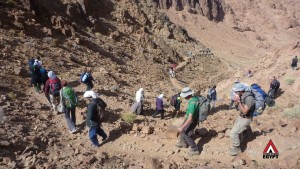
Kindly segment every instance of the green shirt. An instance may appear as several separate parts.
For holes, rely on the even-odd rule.
[[[186,118],[188,118],[189,114],[192,114],[193,116],[193,120],[196,120],[198,117],[199,113],[198,98],[195,96],[194,96],[188,100],[188,106],[186,110]]]

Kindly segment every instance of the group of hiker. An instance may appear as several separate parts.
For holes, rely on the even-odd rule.
[[[47,71],[46,69],[42,67],[42,63],[39,57],[35,59],[29,59],[29,67],[31,78],[31,83],[34,87],[37,93],[44,93],[51,107],[53,112],[59,112],[64,113],[67,125],[69,132],[73,134],[79,130],[76,126],[76,108],[78,105],[78,98],[74,89],[70,86],[66,80],[60,80],[55,73],[51,70]],[[103,141],[107,138],[107,135],[101,127],[101,123],[104,117],[103,116],[107,105],[93,90],[92,92],[94,78],[91,73],[91,69],[86,68],[80,76],[80,82],[86,85],[86,91],[83,96],[90,102],[87,106],[87,111],[86,124],[89,128],[89,137],[91,141],[92,146],[99,147],[100,145],[97,138],[97,134],[101,136]],[[41,84],[43,84],[43,89],[41,89]]]
[[[241,152],[239,135],[243,133],[249,126],[252,121],[253,117],[261,114],[267,105],[272,106],[275,104],[274,99],[280,86],[279,80],[274,75],[270,80],[270,88],[268,94],[263,91],[258,84],[254,84],[250,85],[240,82],[239,79],[235,80],[232,88],[230,94],[231,101],[229,105],[229,109],[234,107],[239,111],[239,115],[235,122],[230,134],[231,144],[230,155],[236,155]],[[44,93],[51,106],[53,111],[58,111],[64,113],[68,129],[70,133],[76,133],[78,130],[76,126],[76,108],[78,105],[78,98],[74,89],[70,86],[66,80],[60,80],[52,70],[47,71],[43,66],[40,58],[30,60],[29,64],[31,77],[31,83],[34,87],[37,93]],[[215,104],[217,97],[216,85],[212,85],[209,89],[206,96],[197,95],[188,87],[183,88],[182,90],[171,97],[170,103],[173,107],[177,117],[183,99],[187,100],[187,107],[185,111],[185,120],[178,129],[180,133],[179,140],[176,146],[180,148],[185,148],[190,147],[188,155],[200,155],[199,149],[192,136],[196,127],[207,118],[211,108],[215,108]],[[83,96],[89,103],[87,106],[86,124],[89,129],[89,138],[93,146],[99,147],[100,145],[96,135],[102,136],[102,141],[106,140],[108,136],[101,127],[101,122],[103,122],[104,116],[106,110],[107,104],[92,90],[94,86],[93,83],[95,81],[92,75],[91,69],[85,69],[80,76],[80,82],[86,85],[86,90]],[[131,107],[131,111],[141,116],[144,110],[143,106],[145,99],[144,89],[140,88],[135,94],[134,102]],[[155,99],[156,109],[151,116],[154,118],[160,113],[160,118],[164,120],[165,112],[164,94],[162,93]],[[297,67],[297,62],[293,58],[293,63],[292,67]],[[176,65],[170,69],[174,71]],[[43,88],[40,87],[43,83]]]

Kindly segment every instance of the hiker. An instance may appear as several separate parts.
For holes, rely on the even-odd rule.
[[[241,152],[239,135],[242,134],[249,127],[252,120],[252,117],[255,110],[255,105],[254,94],[250,92],[246,91],[249,89],[247,89],[248,87],[242,83],[236,83],[234,86],[233,90],[236,94],[234,98],[234,101],[239,110],[240,114],[236,120],[235,121],[234,125],[231,130],[230,135],[231,142],[232,146],[229,152],[230,155],[234,156]]]
[[[214,86],[208,90],[208,92],[207,97],[212,104],[212,108],[215,108],[215,103],[217,99],[217,97],[216,86]]]
[[[41,82],[42,84],[40,70],[38,66],[37,65],[33,65],[31,71],[31,84],[33,85],[36,92],[39,93],[41,92]]]
[[[65,118],[67,123],[67,127],[68,127],[70,133],[73,134],[78,130],[76,127],[76,117],[75,113],[78,101],[75,91],[69,86],[68,85],[67,81],[62,80],[64,81],[61,82],[62,88],[60,91],[60,105],[64,107]]]
[[[180,110],[181,101],[182,101],[180,96],[180,92],[176,94],[171,97],[170,103],[173,107],[174,105],[175,111],[175,116],[173,117],[177,117],[178,114]]]
[[[43,85],[43,91],[45,91],[45,85],[47,80],[49,79],[47,70],[44,68],[42,67],[38,70],[40,70],[41,78],[41,82]]]
[[[175,72],[173,68],[171,67],[169,70],[169,74],[171,78],[175,78]]]
[[[136,93],[135,101],[131,108],[131,110],[132,112],[137,114],[138,115],[142,115],[143,113],[143,106],[144,96],[144,92],[143,88],[140,88]]]
[[[249,69],[246,74],[247,77],[250,78],[253,76],[253,72]]]
[[[89,99],[90,101],[89,105],[88,103],[87,111],[86,124],[89,129],[89,139],[91,140],[92,146],[96,147],[100,147],[99,140],[98,142],[97,135],[99,135],[102,137],[102,141],[106,140],[107,139],[107,135],[103,129],[101,127],[101,123],[103,119],[104,112],[107,105],[102,99],[98,97],[96,93],[92,91],[87,91],[84,93],[84,97]]]
[[[156,99],[156,110],[152,116],[154,119],[159,112],[161,116],[161,119],[164,119],[164,114],[165,110],[164,109],[164,105],[163,100],[164,94],[160,94]]]
[[[60,80],[53,71],[49,71],[48,74],[49,79],[46,81],[45,86],[45,95],[48,100],[52,106],[52,107],[55,113],[57,111],[56,108],[59,101],[59,98],[61,86],[61,82]]]
[[[234,108],[235,107],[234,104],[234,99],[236,94],[235,93],[233,90],[233,88],[230,93],[230,99],[231,101],[229,105],[229,110]],[[234,82],[235,83],[233,84],[240,83],[239,79],[236,79]]]
[[[297,67],[298,59],[296,55],[292,60],[291,66],[292,68],[292,70],[297,70]]]
[[[275,98],[275,96],[280,86],[280,83],[278,79],[274,76],[273,76],[270,81],[270,86],[268,94],[271,98]]]
[[[246,83],[242,83],[238,80],[240,79],[236,79],[234,82],[234,84],[231,91],[230,96],[231,101],[229,106],[229,110],[235,108],[234,101],[235,96],[236,94],[233,90],[235,84],[241,83],[242,84],[246,87],[246,91],[250,92],[251,91],[251,87],[247,84]]]
[[[198,99],[194,94],[194,92],[188,87],[184,87],[181,92],[180,97],[184,98],[189,101],[188,102],[188,106],[186,110],[186,116],[184,121],[182,125],[178,129],[180,133],[179,140],[179,141],[176,145],[176,147],[181,148],[183,147],[186,148],[190,145],[190,149],[188,152],[189,155],[199,155],[200,153],[196,144],[192,138],[192,135],[195,129],[199,122],[198,120],[199,116],[199,112]]]
[[[94,81],[95,83],[95,81],[91,73],[92,72],[91,69],[85,69],[84,73],[81,75],[81,79],[80,79],[82,83],[86,84],[87,88],[86,86],[86,91],[88,91],[92,89],[94,87],[93,82]]]
[[[42,67],[42,61],[40,61],[40,57],[38,56],[34,61],[34,65],[37,65],[38,67]]]

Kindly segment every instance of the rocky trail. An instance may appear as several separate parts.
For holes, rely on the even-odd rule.
[[[150,0],[144,1],[122,0],[72,0],[64,1],[60,0],[50,1],[9,0],[0,2],[0,80],[0,168],[86,168],[175,169],[200,168],[300,168],[300,146],[299,142],[300,136],[299,116],[300,108],[300,71],[291,71],[290,66],[291,57],[300,53],[299,32],[299,1],[293,0],[287,2],[279,0],[263,2],[259,0],[247,1],[220,0],[210,1],[182,1]],[[228,110],[229,92],[235,79],[249,84],[259,83],[266,92],[272,75],[280,78],[281,88],[274,107],[268,107],[261,116],[255,117],[251,125],[251,131],[247,129],[242,146],[243,152],[236,157],[228,156],[230,144],[229,134],[238,113],[235,109]],[[170,97],[187,85],[204,96],[210,85],[217,85],[218,99],[215,108],[204,122],[197,126],[194,136],[201,155],[190,157],[185,154],[188,149],[179,149],[175,147],[178,135],[177,128],[184,119],[185,100],[178,118],[174,118],[173,108],[169,103]],[[79,131],[73,135],[68,132],[63,114],[55,114],[50,110],[49,103],[43,94],[36,94],[31,86],[27,68],[28,58],[40,56],[45,68],[54,70],[61,79],[66,80],[75,89],[80,101],[76,111],[76,123]],[[91,68],[96,81],[94,90],[108,105],[109,119],[102,124],[109,137],[98,149],[92,147],[88,138],[88,132],[85,122],[87,101],[82,97],[86,87],[78,82],[80,74],[85,67]],[[124,121],[120,116],[130,112],[130,107],[134,100],[134,92],[141,87],[145,88],[145,116],[137,116],[133,123]],[[166,118],[163,120],[150,117],[155,109],[155,98],[163,92],[166,97]],[[279,159],[262,159],[263,151],[271,138],[279,151]],[[169,78],[168,70],[170,63],[177,63],[176,78]],[[252,78],[246,78],[244,74],[249,68],[255,72]]]

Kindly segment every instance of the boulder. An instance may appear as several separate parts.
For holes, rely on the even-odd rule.
[[[177,127],[173,125],[172,125],[168,127],[166,131],[166,136],[169,138],[174,139],[178,137],[179,132]]]

